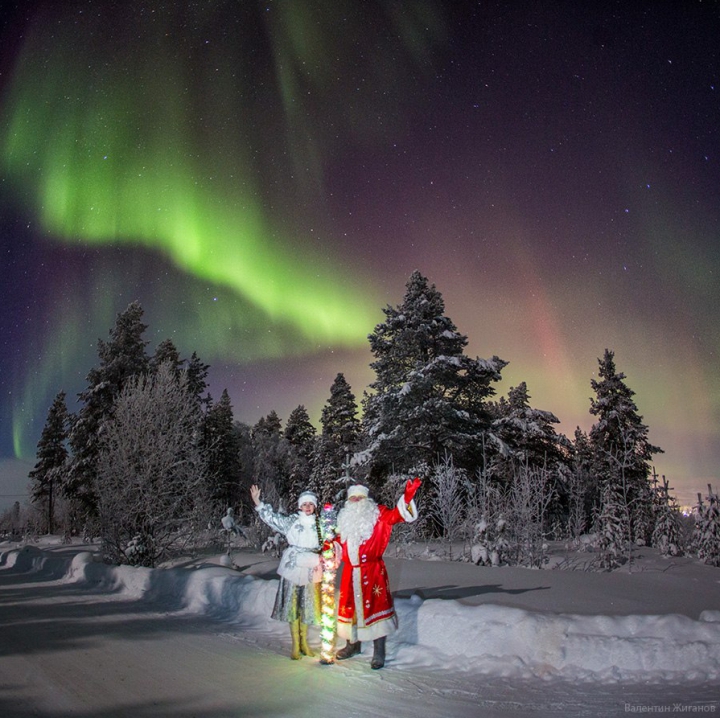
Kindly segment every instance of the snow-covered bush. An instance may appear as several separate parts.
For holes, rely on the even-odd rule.
[[[471,548],[471,559],[474,564],[486,566],[498,566],[507,561],[510,553],[510,545],[505,534],[507,523],[504,515],[500,514],[489,524],[484,518],[477,522]]]
[[[518,564],[537,568],[542,566],[547,560],[547,549],[544,525],[548,508],[553,500],[554,494],[548,471],[544,469],[535,469],[525,466],[516,471],[510,491],[510,536],[515,546],[516,560]]]
[[[466,472],[455,467],[451,456],[446,455],[444,459],[435,465],[430,476],[431,497],[428,509],[433,515],[439,524],[443,540],[449,544],[456,540],[462,530],[466,511],[463,496],[463,486],[466,482]]]
[[[506,535],[507,521],[506,517],[507,497],[500,486],[490,478],[486,472],[478,472],[476,482],[468,482],[466,491],[467,501],[466,529],[470,540],[470,558],[474,564],[496,566],[510,561],[510,545]]]

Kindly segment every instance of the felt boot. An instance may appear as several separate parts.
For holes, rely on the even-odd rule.
[[[299,619],[294,621],[290,622],[290,628],[292,643],[291,653],[290,655],[291,659],[296,660],[300,659],[301,655],[300,652]]]
[[[353,642],[347,641],[346,645],[343,649],[339,650],[336,654],[336,660],[344,660],[356,655],[360,653],[361,649],[361,641]]]
[[[374,640],[374,653],[371,662],[371,669],[380,669],[385,665],[386,645],[386,637],[383,636]]]
[[[309,645],[307,638],[307,624],[300,622],[299,625],[299,641],[300,651],[303,655],[314,658],[315,654]]]

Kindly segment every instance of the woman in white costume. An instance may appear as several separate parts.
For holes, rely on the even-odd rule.
[[[280,577],[280,582],[271,618],[290,623],[292,643],[291,659],[298,660],[302,655],[315,656],[307,641],[307,626],[319,624],[320,619],[320,582],[322,575],[320,552],[322,543],[318,518],[316,514],[318,499],[314,492],[303,491],[298,498],[298,513],[287,515],[274,512],[271,506],[260,500],[260,489],[256,484],[250,488],[251,497],[261,520],[277,532],[285,536],[289,546],[284,551],[277,570]]]

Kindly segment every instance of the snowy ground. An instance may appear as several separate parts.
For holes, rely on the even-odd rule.
[[[632,574],[625,569],[608,575],[576,571],[487,568],[440,560],[427,551],[423,560],[387,557],[401,627],[388,642],[388,665],[381,671],[369,670],[370,645],[356,659],[322,667],[316,659],[290,660],[288,626],[268,619],[277,584],[273,573],[278,562],[241,548],[232,554],[232,566],[222,555],[184,561],[163,570],[101,565],[85,546],[61,546],[50,537],[35,545],[0,544],[0,715],[9,717],[172,716],[407,716],[609,716],[656,712],[720,714],[720,571],[687,559],[663,560],[648,549],[641,550]],[[580,567],[586,558],[579,554],[568,557]]]

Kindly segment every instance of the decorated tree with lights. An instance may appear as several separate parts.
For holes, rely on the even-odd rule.
[[[365,454],[371,480],[380,483],[390,474],[410,471],[421,464],[429,466],[445,455],[452,456],[455,467],[473,472],[482,464],[483,435],[491,432],[491,416],[487,401],[496,393],[492,383],[499,381],[506,362],[495,356],[491,359],[470,358],[464,352],[468,340],[445,314],[444,301],[439,291],[416,270],[407,283],[403,302],[397,306],[384,308],[385,321],[377,325],[369,337],[372,354],[375,359],[371,365],[376,377],[364,399],[364,428],[367,435],[368,447]]]
[[[37,446],[37,462],[29,474],[32,484],[32,496],[33,502],[40,505],[46,518],[46,528],[48,533],[53,533],[54,526],[55,503],[64,480],[68,455],[67,444],[69,428],[69,416],[66,405],[66,394],[62,390],[56,396],[48,412],[47,419]]]

